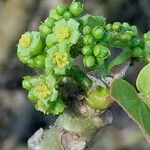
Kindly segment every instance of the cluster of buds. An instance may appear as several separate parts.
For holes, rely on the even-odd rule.
[[[105,59],[107,59],[110,54],[110,51],[106,45],[105,41],[107,36],[105,28],[104,28],[106,23],[104,18],[101,16],[92,16],[88,15],[82,18],[82,23],[83,21],[84,26],[82,30],[82,47],[83,45],[82,51],[83,57],[84,55],[83,62],[84,66],[89,68],[95,65],[96,64],[101,65],[103,64]]]
[[[132,25],[134,26],[131,26],[127,23],[126,22],[122,23],[118,22],[114,22],[113,24],[108,23],[105,27],[106,31],[109,32],[110,36],[110,40],[109,41],[113,46],[117,46],[120,47],[126,45],[124,46],[131,45],[131,43],[132,39],[138,35],[138,31],[136,26]]]

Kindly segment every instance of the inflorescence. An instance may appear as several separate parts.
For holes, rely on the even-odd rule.
[[[57,115],[63,112],[65,107],[66,107],[63,101],[63,96],[59,93],[60,78],[68,76],[69,73],[73,78],[75,74],[71,72],[75,66],[75,57],[72,51],[76,51],[76,56],[81,55],[83,60],[83,66],[92,70],[96,66],[100,66],[104,68],[106,72],[105,76],[106,75],[110,75],[111,68],[117,65],[123,63],[128,60],[132,58],[136,60],[142,59],[146,61],[150,61],[150,31],[142,37],[139,36],[138,31],[136,26],[131,26],[127,23],[114,22],[114,24],[106,23],[106,19],[102,16],[97,16],[87,15],[81,16],[83,9],[83,5],[79,2],[73,1],[70,6],[66,6],[61,4],[56,7],[57,8],[51,10],[48,17],[41,24],[38,31],[33,31],[24,33],[21,37],[18,44],[17,53],[18,58],[21,62],[26,64],[32,68],[41,69],[43,72],[43,74],[38,76],[28,76],[24,77],[23,83],[23,87],[28,91],[28,97],[34,104],[36,109],[42,112],[47,114],[51,113]],[[121,48],[121,53],[110,62],[108,57],[111,57],[111,48]],[[81,75],[74,77],[76,78],[85,77]],[[101,75],[101,70],[99,70],[99,71]],[[88,81],[83,79],[82,81]],[[89,85],[85,83],[83,84]]]

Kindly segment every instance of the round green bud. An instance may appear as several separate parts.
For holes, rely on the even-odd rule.
[[[96,56],[98,56],[100,54],[101,50],[101,44],[96,44],[98,45],[94,46],[93,50],[93,54]]]
[[[86,35],[90,35],[92,31],[91,27],[89,26],[87,26],[83,28],[83,34]]]
[[[48,28],[52,28],[54,26],[55,20],[56,19],[51,18],[47,18],[44,22],[44,23]]]
[[[56,41],[55,40],[50,33],[46,38],[46,45],[49,49],[50,48],[54,45]]]
[[[86,46],[82,48],[82,51],[83,55],[91,55],[92,54],[92,50],[90,46]]]
[[[95,41],[93,36],[91,35],[87,35],[83,37],[83,42],[85,45],[89,45],[93,43]]]
[[[129,34],[123,33],[120,37],[120,39],[124,42],[130,41],[131,40],[131,36]]]
[[[132,27],[131,25],[131,28],[135,35],[139,34],[138,33],[138,31],[137,26],[133,25]]]
[[[112,25],[110,23],[106,25],[105,28],[107,31],[111,31],[112,29]]]
[[[69,11],[65,11],[63,15],[64,18],[68,20],[69,19],[73,16],[72,15]]]
[[[150,31],[144,34],[144,40],[149,41],[150,39]]]
[[[99,27],[95,27],[92,31],[92,34],[96,40],[101,40],[103,38],[104,34],[104,30],[103,29]]]
[[[87,104],[92,108],[96,110],[103,110],[109,107],[112,102],[112,98],[111,98],[109,89],[101,87],[96,87],[98,88],[94,89],[88,93],[86,95],[86,99],[85,99]]]
[[[109,50],[106,46],[102,45],[101,46],[101,54],[100,52],[99,57],[104,58],[102,59],[106,59],[110,54],[110,51]]]
[[[123,22],[125,23],[122,23],[122,27],[126,28],[127,29],[131,28],[130,27],[130,26],[127,22]]]
[[[79,2],[73,2],[70,6],[69,11],[75,16],[79,16],[83,11],[83,4],[82,4]]]
[[[63,15],[66,10],[67,12],[67,7],[65,5],[61,4],[60,4],[58,5],[57,5],[56,9],[56,13],[61,16]]]
[[[142,47],[135,47],[132,51],[132,56],[135,57],[142,57],[143,51],[141,48]]]
[[[45,36],[53,32],[52,31],[52,30],[45,25],[46,24],[41,24],[39,27],[39,32],[43,35]]]
[[[120,31],[121,27],[121,23],[119,22],[114,22],[112,26],[112,29],[115,31]]]
[[[83,63],[85,67],[93,67],[91,66],[95,65],[95,57],[91,55],[89,56],[85,56],[83,59]]]

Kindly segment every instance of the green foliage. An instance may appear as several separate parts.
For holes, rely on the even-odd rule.
[[[150,64],[149,64],[143,68],[139,74],[136,82],[137,87],[142,96],[142,100],[146,103],[149,108],[150,108],[150,75],[149,77],[150,73]]]
[[[111,24],[106,22],[106,20],[103,16],[81,15],[83,11],[83,4],[77,1],[73,1],[68,7],[62,4],[57,5],[54,9],[50,10],[49,14],[45,20],[40,25],[38,31],[27,32],[22,35],[19,41],[17,49],[17,56],[21,62],[27,64],[30,68],[40,69],[43,75],[41,75],[34,77],[28,76],[23,79],[23,87],[28,90],[28,97],[36,107],[36,109],[48,114],[49,113],[56,114],[62,113],[64,109],[63,98],[59,91],[60,85],[63,77],[68,77],[74,80],[87,94],[93,84],[90,78],[81,70],[77,68],[74,60],[78,56],[82,56],[83,66],[89,70],[97,72],[102,77],[109,76],[111,71],[114,66],[121,64],[128,60],[133,58],[136,60],[142,59],[146,61],[150,61],[150,32],[147,33],[142,37],[138,35],[137,27],[126,23],[115,22]],[[121,50],[119,55],[110,62],[108,60],[111,56],[111,48],[120,48]],[[89,105],[100,106],[99,102],[103,96],[99,95],[95,100],[93,105],[93,100],[88,101]],[[108,107],[110,102],[101,106],[104,109]],[[95,92],[98,94],[99,90]],[[93,107],[94,109],[98,108]]]
[[[150,64],[147,65],[147,66],[143,68],[138,77],[136,83],[137,81],[137,86],[138,90],[142,93],[139,94],[134,87],[127,82],[121,79],[115,80],[112,85],[111,90],[111,94],[114,99],[126,110],[130,117],[132,117],[150,136],[150,125],[149,127],[150,121],[149,117],[150,115],[150,87],[149,89],[150,81],[149,75],[150,73]]]

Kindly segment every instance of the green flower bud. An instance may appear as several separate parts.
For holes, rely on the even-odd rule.
[[[56,9],[56,13],[61,16],[63,15],[66,10],[67,12],[67,7],[62,4],[58,4],[60,5],[57,5]]]
[[[55,20],[56,19],[51,18],[47,18],[44,22],[44,23],[48,28],[52,28],[54,26]]]
[[[69,19],[73,16],[72,15],[69,11],[65,11],[67,12],[64,12],[63,17],[68,20]]]
[[[129,34],[123,33],[120,37],[120,39],[124,42],[130,41],[131,40],[131,36]]]
[[[92,50],[90,46],[86,46],[82,48],[82,51],[83,55],[91,55],[92,54]]]
[[[132,27],[131,25],[131,28],[135,35],[139,34],[138,33],[138,31],[137,26],[133,25]]]
[[[83,62],[84,66],[89,67],[93,67],[91,66],[95,65],[95,57],[91,55],[90,56],[86,56],[83,58]]]
[[[91,27],[89,26],[87,26],[83,28],[83,34],[86,35],[90,35],[92,31]]]
[[[82,4],[79,2],[73,2],[70,6],[69,11],[75,16],[79,16],[83,11],[83,4]]]
[[[96,44],[98,45],[94,46],[93,50],[93,54],[96,56],[98,56],[100,54],[101,50],[101,44]]]
[[[99,57],[104,58],[102,59],[106,59],[110,54],[110,51],[109,50],[106,46],[102,45],[101,46],[101,54],[100,52]]]
[[[150,31],[144,34],[144,40],[146,41],[150,41]]]
[[[92,34],[96,40],[101,40],[103,38],[104,34],[104,30],[103,29],[99,27],[95,27],[92,31]]]
[[[115,31],[120,31],[121,27],[121,23],[119,22],[114,22],[112,26],[112,29]]]
[[[143,51],[140,47],[135,47],[132,51],[132,56],[135,57],[142,57]]]
[[[93,54],[97,57],[98,57],[103,60],[104,59],[106,59],[110,54],[110,53],[109,49],[105,46],[101,44],[97,44],[93,49]]]
[[[103,110],[109,107],[112,102],[112,98],[111,98],[109,89],[101,87],[96,87],[98,88],[94,89],[88,93],[86,95],[86,99],[85,99],[87,104],[92,108],[96,110]]]
[[[54,45],[56,41],[54,37],[53,39],[53,37],[50,33],[46,38],[46,44],[48,48],[52,48],[50,47],[54,46]]]
[[[106,25],[105,28],[107,31],[111,31],[112,29],[112,25],[110,23]]]
[[[123,22],[125,23],[122,23],[122,27],[126,28],[127,29],[131,28],[130,27],[130,26],[127,22]]]
[[[83,37],[83,42],[85,45],[89,45],[93,43],[95,41],[93,36],[91,35],[87,35]]]
[[[52,31],[52,30],[45,25],[46,24],[41,24],[39,27],[39,32],[43,35],[45,36],[53,32]]]

